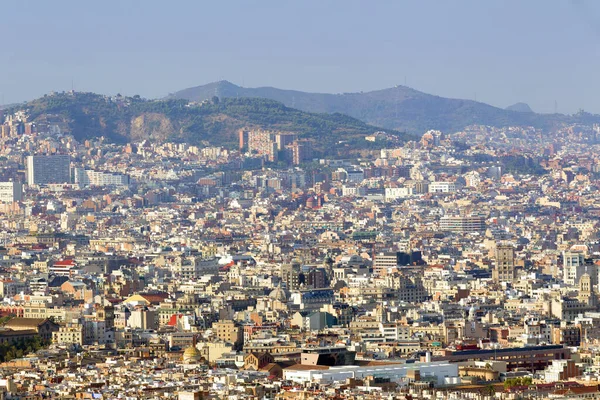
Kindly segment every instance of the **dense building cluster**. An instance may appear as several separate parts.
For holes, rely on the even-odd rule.
[[[51,123],[42,127],[28,122],[26,112],[6,116],[0,139],[0,295],[0,398],[100,398],[197,399],[201,398],[338,399],[433,399],[600,398],[600,311],[598,297],[600,274],[600,167],[598,126],[570,126],[545,136],[532,128],[496,128],[473,126],[451,135],[429,130],[420,140],[391,146],[382,131],[364,141],[387,146],[342,158],[313,159],[312,144],[292,133],[257,130],[240,130],[240,149],[145,141],[120,145],[98,139],[79,142]]]

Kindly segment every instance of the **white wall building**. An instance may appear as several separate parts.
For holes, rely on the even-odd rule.
[[[413,193],[413,189],[408,187],[400,187],[396,188],[385,188],[385,201],[392,201],[401,198],[406,198],[412,195]]]
[[[361,197],[366,195],[366,188],[361,186],[349,185],[343,185],[342,190],[342,195],[345,196]]]
[[[565,284],[573,286],[577,285],[578,282],[581,277],[586,271],[585,261],[583,252],[563,251],[563,279]]]
[[[12,203],[16,201],[22,201],[23,197],[23,185],[18,182],[0,182],[0,202],[7,203]]]
[[[346,169],[345,171],[346,173],[348,183],[349,182],[361,183],[364,179],[364,171],[359,169]]]
[[[322,366],[314,369],[305,369],[305,365],[295,370],[294,366],[284,369],[284,379],[293,381],[299,383],[314,382],[331,383],[344,381],[349,378],[359,379],[363,379],[368,376],[372,376],[376,378],[388,378],[393,382],[399,382],[406,381],[408,384],[407,375],[409,370],[418,370],[422,379],[431,379],[438,385],[459,382],[458,373],[458,365],[449,363],[445,361],[433,362],[402,364],[392,364],[369,366],[357,366],[353,365],[345,366],[338,366],[326,368]]]
[[[89,170],[81,168],[73,168],[73,182],[83,186],[124,186],[129,185],[130,179],[128,175],[110,173],[99,171]]]
[[[429,185],[429,192],[432,193],[451,193],[456,192],[456,185],[452,182],[431,182]]]

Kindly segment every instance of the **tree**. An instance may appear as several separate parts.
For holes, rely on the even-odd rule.
[[[532,384],[532,378],[530,377],[519,377],[515,378],[509,378],[504,381],[504,388],[507,389],[517,386],[528,386]]]
[[[494,396],[496,391],[494,386],[490,384],[483,389],[483,394],[486,395],[490,396]]]

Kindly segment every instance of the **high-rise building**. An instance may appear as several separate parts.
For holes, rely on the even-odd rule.
[[[290,145],[295,141],[297,140],[297,135],[292,133],[277,133],[273,135],[273,138],[276,144],[277,144],[277,148],[279,151],[284,150],[286,146]]]
[[[301,284],[304,283],[304,275],[301,270],[301,266],[299,262],[295,261],[290,264],[286,264],[282,265],[281,270],[281,278],[283,282],[288,290],[295,290],[299,289]]]
[[[268,161],[275,162],[278,160],[277,148],[277,144],[273,141],[273,133],[268,131],[262,130],[255,130],[248,132],[248,152],[254,152],[265,157]]]
[[[240,146],[241,150],[246,144],[247,141],[248,152],[254,152],[265,157],[268,161],[277,162],[279,158],[279,152],[285,150],[287,146],[292,144],[297,138],[297,134],[289,133],[275,132],[258,129],[247,132],[243,130],[239,132]]]
[[[245,149],[248,145],[249,133],[249,131],[244,129],[240,129],[238,133],[239,137],[239,150],[241,151]]]
[[[289,146],[291,149],[291,157],[293,164],[298,165],[307,160],[311,158],[313,153],[312,150],[312,142],[308,140],[296,140]]]
[[[583,274],[586,273],[586,268],[584,254],[583,252],[568,251],[564,251],[562,255],[563,261],[563,279],[565,284],[573,286],[576,285]]]
[[[306,278],[306,286],[313,289],[324,288],[328,286],[327,275],[325,268],[311,268],[305,276]]]
[[[10,137],[10,126],[7,124],[4,124],[0,125],[0,134],[2,138],[5,138]]]
[[[0,202],[7,203],[11,203],[15,202],[22,201],[23,197],[23,185],[19,182],[0,182]]]
[[[384,275],[389,268],[394,268],[398,266],[398,254],[395,252],[382,252],[375,255],[373,263],[373,272],[379,275]]]
[[[513,282],[516,277],[515,272],[514,247],[509,244],[502,244],[500,243],[496,245],[495,254],[495,269],[493,273],[494,280],[499,283],[502,282]]]
[[[36,185],[55,184],[70,183],[71,179],[70,172],[70,157],[67,155],[54,155],[50,156],[28,156],[27,161],[27,183],[30,185]]]
[[[35,126],[33,123],[29,122],[25,124],[24,125],[24,134],[27,135],[32,135],[35,131]]]

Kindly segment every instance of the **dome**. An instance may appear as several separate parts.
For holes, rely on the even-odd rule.
[[[279,285],[277,288],[270,292],[269,297],[274,300],[277,300],[281,302],[287,302],[289,296],[288,292]]]
[[[202,360],[202,356],[199,350],[194,346],[190,346],[184,351],[183,356],[183,362],[186,363],[197,363],[201,361]]]

